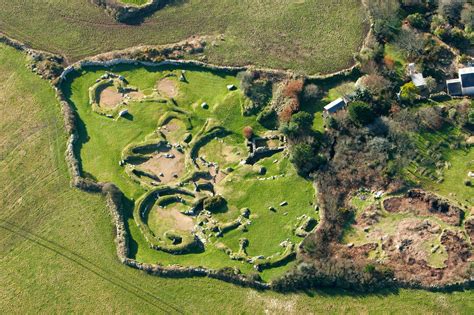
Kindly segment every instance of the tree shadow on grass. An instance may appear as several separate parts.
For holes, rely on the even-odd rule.
[[[59,88],[63,93],[66,101],[73,111],[74,112],[73,121],[73,132],[77,133],[78,138],[73,145],[73,149],[74,155],[78,162],[78,165],[81,176],[84,172],[83,170],[81,153],[83,145],[88,142],[90,138],[88,134],[86,125],[79,116],[77,106],[71,101],[72,91],[72,82],[77,78],[81,76],[81,73],[77,72],[70,73],[66,82],[63,82]],[[92,176],[94,174],[89,174]]]

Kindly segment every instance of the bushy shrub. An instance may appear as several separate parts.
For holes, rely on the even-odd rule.
[[[243,136],[247,139],[251,139],[253,136],[254,135],[252,127],[248,126],[247,126],[243,128]]]
[[[412,26],[415,28],[423,30],[427,28],[429,25],[428,21],[427,20],[422,14],[419,13],[415,13],[408,16],[407,15],[407,20],[410,24]]]
[[[262,111],[260,113],[257,117],[257,122],[258,122],[263,126],[268,129],[274,129],[277,127],[278,121],[277,123],[277,118],[278,118],[276,113],[274,109],[269,106]]]
[[[351,103],[348,108],[349,117],[354,124],[359,125],[366,125],[370,123],[374,120],[374,113],[370,105],[366,103],[360,101],[356,101],[356,102]]]
[[[317,85],[313,84],[308,84],[304,87],[303,94],[303,98],[306,100],[314,100],[319,98],[322,96],[323,92]]]
[[[298,112],[292,116],[289,122],[281,126],[281,130],[287,137],[293,138],[304,135],[308,135],[312,130],[313,116],[306,112]]]
[[[408,83],[404,84],[401,88],[400,93],[400,100],[407,103],[412,104],[414,103],[419,94],[419,90],[412,81]]]
[[[270,81],[265,79],[260,78],[256,73],[246,71],[238,75],[241,80],[241,87],[244,93],[252,102],[244,107],[244,115],[252,115],[257,113],[261,110],[270,102],[272,95],[272,85]]]
[[[304,143],[300,143],[293,146],[291,150],[291,161],[295,166],[299,174],[303,176],[307,176],[314,171],[316,171],[319,167],[325,163],[324,157],[320,156],[317,152],[314,147],[309,144]]]
[[[468,112],[468,116],[467,123],[471,125],[474,125],[474,109],[470,109],[469,114]]]

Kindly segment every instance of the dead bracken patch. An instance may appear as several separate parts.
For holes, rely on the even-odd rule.
[[[409,212],[417,215],[428,216],[435,216],[449,224],[458,226],[461,224],[462,214],[462,210],[446,201],[432,194],[418,189],[414,189],[409,191],[404,197],[395,197],[384,200],[383,204],[385,209],[389,212]]]

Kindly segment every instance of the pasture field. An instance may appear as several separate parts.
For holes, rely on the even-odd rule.
[[[179,233],[188,234],[201,219],[201,215],[181,215],[186,210],[181,204],[154,207],[141,219],[137,218],[139,211],[129,218],[129,225],[134,241],[134,256],[140,261],[151,263],[172,264],[218,268],[233,266],[240,268],[244,272],[252,272],[252,265],[238,260],[230,260],[224,249],[229,248],[234,254],[238,253],[242,238],[246,238],[249,244],[244,257],[278,257],[283,254],[283,242],[288,241],[294,244],[301,242],[302,238],[295,235],[295,231],[302,223],[301,215],[319,219],[319,215],[314,209],[315,191],[311,182],[299,177],[288,159],[288,153],[284,151],[262,159],[251,165],[240,165],[240,161],[249,155],[241,132],[245,126],[251,126],[257,136],[270,132],[256,122],[255,116],[248,117],[242,116],[242,106],[248,101],[238,87],[240,83],[234,75],[191,67],[184,69],[168,66],[150,68],[121,65],[109,70],[116,75],[121,76],[143,96],[142,100],[131,101],[127,106],[130,118],[108,118],[99,114],[90,107],[88,89],[106,72],[104,68],[88,68],[80,75],[65,83],[62,88],[78,111],[81,122],[81,143],[78,149],[85,174],[99,181],[109,181],[117,184],[130,200],[135,200],[135,207],[139,207],[142,198],[153,193],[153,186],[167,185],[174,186],[194,171],[204,172],[209,168],[200,161],[214,162],[221,171],[214,180],[193,180],[195,185],[212,185],[215,192],[226,199],[227,206],[211,216],[222,226],[237,219],[249,223],[244,231],[236,227],[228,229],[222,237],[216,237],[205,228],[203,236],[209,244],[203,252],[184,255],[174,255],[150,249],[137,225],[148,225],[155,237],[159,238],[173,229],[173,221]],[[184,157],[176,151],[171,151],[176,157],[165,159],[162,154],[155,155],[145,163],[128,163],[124,168],[119,162],[124,159],[124,148],[145,141],[151,142],[160,131],[164,134],[168,143],[174,146],[179,144],[184,146]],[[215,137],[199,146],[193,162],[187,157],[188,151],[192,152],[194,140],[188,145],[181,140],[187,131],[197,142],[203,130],[223,127],[230,134]],[[265,268],[261,276],[267,280],[279,275],[293,265],[286,262],[274,268]],[[249,218],[240,216],[242,208],[250,208]],[[181,188],[191,192],[196,188],[189,183],[185,183]],[[174,172],[179,173],[175,179],[168,177],[169,168],[174,168]],[[139,178],[130,174],[132,169],[140,172]],[[232,92],[226,88],[232,84],[238,89]],[[150,186],[149,178],[160,181]],[[178,80],[184,71],[185,83]],[[264,174],[257,174],[262,167],[266,168]],[[193,163],[199,163],[199,168],[191,167]],[[208,105],[209,109],[201,108],[204,103]],[[204,193],[194,199],[209,195]],[[164,224],[160,226],[158,220],[163,220]],[[169,115],[174,115],[172,119],[166,120]],[[235,171],[225,172],[230,167]],[[213,166],[208,171],[214,173]],[[281,206],[282,201],[288,204]]]
[[[193,0],[177,1],[147,18],[141,25],[125,25],[117,22],[100,8],[85,0],[20,0],[14,1],[0,0],[0,31],[35,48],[54,52],[65,56],[70,63],[92,55],[118,49],[145,44],[153,45],[179,42],[195,35],[224,35],[224,41],[210,42],[205,52],[209,62],[228,65],[241,65],[254,64],[258,66],[283,69],[291,69],[312,74],[319,73],[330,73],[353,65],[353,54],[359,50],[367,30],[366,15],[359,0],[323,0],[231,1]]]
[[[464,314],[472,314],[474,309],[472,292],[458,292],[443,294],[412,290],[366,295],[359,295],[343,291],[325,290],[283,295],[272,292],[259,292],[210,279],[166,279],[150,276],[120,264],[116,257],[112,226],[103,198],[70,188],[64,154],[66,138],[59,106],[51,87],[27,69],[24,55],[0,44],[0,198],[2,206],[0,212],[0,310],[4,313],[58,312],[71,313],[248,313],[347,313]]]

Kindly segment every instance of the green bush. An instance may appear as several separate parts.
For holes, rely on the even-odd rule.
[[[312,115],[306,112],[298,112],[292,116],[290,122],[282,125],[281,130],[282,133],[289,137],[295,137],[309,134],[312,131],[313,117]]]
[[[305,143],[300,143],[302,144],[297,144],[292,147],[291,154],[291,161],[295,166],[299,174],[303,176],[308,176],[312,172],[317,170],[325,161],[324,157],[320,156],[316,151],[313,146]]]
[[[411,104],[415,101],[418,96],[419,92],[419,90],[412,81],[408,83],[404,84],[401,88],[400,93],[400,100],[407,103]]]
[[[268,129],[274,129],[277,127],[278,121],[278,117],[276,112],[269,106],[268,105],[257,117],[257,122],[258,122],[263,126]]]
[[[241,76],[241,86],[244,94],[252,101],[244,105],[244,115],[251,115],[256,114],[262,110],[270,101],[272,96],[272,86],[271,82],[265,79],[259,78],[257,74],[250,72],[245,72],[239,76]]]
[[[418,29],[422,29],[422,30],[426,29],[429,25],[427,20],[422,14],[418,13],[413,13],[415,14],[411,14],[407,17],[407,21],[414,27]]]
[[[349,117],[351,120],[353,122],[357,125],[366,125],[370,123],[374,120],[374,113],[370,105],[366,103],[358,101],[350,104],[348,109]]]

